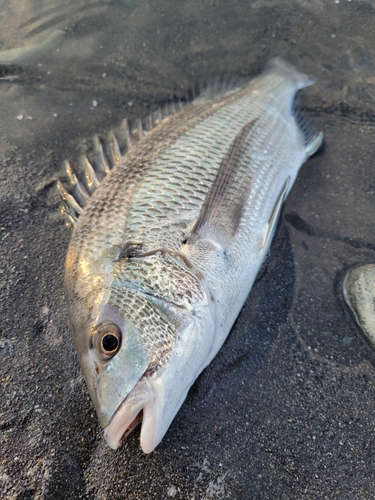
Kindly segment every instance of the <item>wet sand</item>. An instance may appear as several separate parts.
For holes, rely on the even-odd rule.
[[[55,49],[40,63],[25,67],[0,66],[0,280],[1,300],[0,331],[1,394],[0,421],[0,495],[2,499],[262,499],[371,499],[375,490],[375,355],[351,317],[341,294],[343,279],[352,266],[375,262],[375,189],[374,166],[375,134],[374,7],[372,1],[259,1],[170,2],[159,0],[152,2],[115,2],[106,9],[67,13],[50,24],[67,32],[57,53]],[[77,362],[69,330],[62,285],[65,255],[71,230],[59,212],[60,202],[55,185],[64,158],[77,159],[95,133],[106,133],[124,117],[142,116],[174,95],[182,96],[194,82],[208,80],[218,74],[254,75],[275,54],[317,77],[317,83],[300,97],[325,134],[325,149],[305,164],[286,203],[269,256],[231,334],[215,360],[199,378],[159,447],[150,456],[142,453],[137,429],[117,452],[106,445]],[[35,28],[15,17],[13,25],[3,12],[0,21],[0,52],[20,45]],[[21,42],[14,37],[18,28]]]

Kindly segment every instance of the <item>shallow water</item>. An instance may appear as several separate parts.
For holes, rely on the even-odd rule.
[[[374,220],[375,212],[374,150],[375,140],[374,4],[371,0],[333,1],[177,1],[55,2],[18,2],[0,0],[0,199],[2,251],[0,258],[1,313],[0,334],[1,384],[0,430],[1,434],[0,498],[179,498],[183,499],[250,498],[371,498],[375,485],[374,465],[375,355],[363,338],[342,298],[342,284],[351,267],[375,262]],[[192,85],[220,74],[256,75],[267,60],[278,54],[317,78],[317,84],[303,92],[302,101],[325,133],[325,149],[304,166],[286,203],[270,255],[224,347],[196,383],[160,446],[150,457],[142,454],[137,430],[116,453],[105,445],[78,365],[70,337],[62,290],[64,259],[71,231],[60,214],[55,181],[61,174],[61,161],[69,156],[74,162],[90,144],[94,133],[106,134],[123,119],[142,116],[173,96],[183,96]],[[60,38],[50,34],[64,32]]]

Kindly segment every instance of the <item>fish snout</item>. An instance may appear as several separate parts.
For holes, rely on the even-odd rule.
[[[121,443],[122,439],[128,435],[142,420],[142,411],[146,405],[151,404],[154,398],[153,390],[147,379],[144,379],[139,381],[115,412],[110,420],[109,424],[104,428],[104,435],[108,445],[113,449],[117,449]]]

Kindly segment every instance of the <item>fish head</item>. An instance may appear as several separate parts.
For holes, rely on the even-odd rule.
[[[146,453],[150,453],[161,441],[186,397],[188,390],[201,371],[207,366],[214,336],[214,324],[209,310],[205,310],[206,314],[198,319],[186,311],[179,310],[170,304],[162,304],[163,314],[159,319],[168,322],[173,335],[173,341],[167,346],[155,346],[153,352],[149,356],[147,369],[141,378],[128,395],[124,399],[118,394],[111,394],[111,408],[117,408],[104,430],[104,434],[108,445],[116,450],[125,436],[142,420],[140,439],[142,450]],[[121,361],[118,366],[119,371],[127,371]],[[161,312],[155,306],[155,313]]]
[[[130,393],[148,367],[148,356],[141,342],[136,326],[124,312],[121,305],[111,298],[115,253],[105,249],[98,255],[91,256],[90,251],[82,257],[79,252],[79,246],[72,241],[67,255],[64,284],[70,322],[73,328],[73,337],[81,368],[102,427],[106,427],[117,408],[116,402],[118,398],[123,399]]]
[[[107,426],[118,407],[118,400],[124,400],[139,382],[149,365],[149,357],[140,340],[140,336],[135,325],[125,316],[121,312],[119,308],[109,303],[104,298],[96,309],[95,314],[86,316],[78,314],[71,316],[74,332],[74,340],[82,371],[102,427]]]
[[[141,446],[144,452],[149,453],[159,444],[184,400],[191,385],[202,370],[210,361],[209,356],[214,336],[214,324],[206,294],[189,296],[196,299],[194,305],[176,304],[162,297],[136,289],[122,278],[115,278],[107,288],[103,284],[85,298],[85,306],[77,309],[76,304],[70,310],[70,317],[73,324],[75,344],[84,376],[108,444],[114,450],[121,444],[123,437],[129,434],[142,420],[141,437]]]

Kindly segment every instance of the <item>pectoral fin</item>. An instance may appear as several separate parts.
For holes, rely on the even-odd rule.
[[[282,209],[283,203],[285,200],[287,195],[290,182],[290,177],[288,177],[283,187],[274,207],[272,214],[266,226],[265,231],[264,242],[263,240],[262,250],[268,247],[271,241],[274,234],[277,223]]]
[[[219,242],[225,247],[229,245],[236,233],[247,205],[247,202],[251,192],[252,174],[251,165],[251,146],[257,127],[257,120],[253,120],[244,126],[235,138],[218,171],[216,179],[207,195],[195,224],[187,241],[188,244],[192,244],[199,238],[209,238]]]

